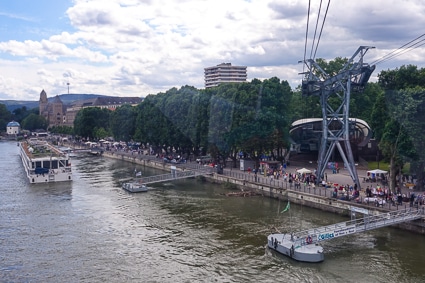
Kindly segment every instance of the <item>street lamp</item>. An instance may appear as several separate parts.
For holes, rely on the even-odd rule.
[[[69,89],[70,83],[68,81],[67,85],[68,89],[68,96],[69,94]]]

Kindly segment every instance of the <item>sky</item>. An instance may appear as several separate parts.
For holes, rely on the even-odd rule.
[[[116,96],[143,97],[187,85],[204,89],[204,68],[214,66],[224,62],[239,66],[247,66],[248,80],[276,77],[288,81],[294,90],[302,81],[303,64],[298,62],[306,58],[311,58],[311,50],[317,49],[315,58],[330,60],[340,57],[351,57],[360,46],[373,46],[364,57],[365,64],[379,59],[425,33],[425,0],[362,0],[350,1],[310,0],[82,0],[2,0],[0,4],[0,100],[38,100],[40,92],[44,89],[49,97],[68,93],[89,93]],[[377,65],[370,81],[376,81],[378,72],[411,64],[423,68],[425,64],[425,45],[412,49],[406,49],[404,53]],[[325,20],[319,42],[319,35],[325,14]]]

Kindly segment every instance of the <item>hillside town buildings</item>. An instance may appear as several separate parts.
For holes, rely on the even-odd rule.
[[[42,90],[40,94],[39,105],[39,115],[44,117],[48,122],[48,127],[57,126],[67,126],[72,127],[76,116],[79,110],[89,107],[97,107],[111,110],[112,111],[121,106],[128,104],[135,106],[142,102],[144,98],[132,97],[123,97],[101,96],[95,98],[83,100],[77,100],[69,104],[64,104],[57,94],[51,101],[48,100],[46,91]]]

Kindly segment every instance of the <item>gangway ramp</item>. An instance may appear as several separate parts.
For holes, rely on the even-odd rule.
[[[339,237],[357,233],[363,232],[397,224],[414,220],[424,217],[424,208],[408,208],[403,210],[393,211],[376,215],[366,215],[362,218],[334,224],[306,230],[294,233],[294,240],[300,244],[309,244],[318,243],[322,241],[329,240]]]
[[[149,184],[169,181],[187,178],[212,174],[214,170],[210,167],[202,168],[196,168],[188,170],[184,170],[184,171],[181,169],[177,170],[175,167],[171,169],[171,173],[164,174],[158,175],[153,176],[143,177],[139,179],[141,183],[145,184]]]
[[[276,233],[268,235],[267,240],[267,246],[275,251],[299,261],[306,262],[320,262],[324,260],[324,252],[320,242],[333,239],[339,237],[367,231],[383,227],[423,218],[424,216],[424,208],[408,208],[407,209],[374,215],[368,215],[370,211],[366,210],[362,219],[348,221],[306,230],[294,233]],[[352,212],[358,212],[362,210],[360,207],[352,207]]]

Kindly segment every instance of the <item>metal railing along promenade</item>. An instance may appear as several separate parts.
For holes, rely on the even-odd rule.
[[[174,180],[187,178],[192,177],[196,177],[196,176],[212,174],[213,172],[213,168],[209,167],[202,167],[200,168],[194,168],[187,170],[185,169],[187,168],[179,168],[179,170],[173,169],[172,168],[171,173],[164,174],[158,175],[153,176],[143,177],[139,179],[141,183],[145,184],[149,184]]]
[[[259,174],[249,173],[235,169],[231,170],[224,170],[224,175],[237,179],[255,183],[261,185],[272,187],[283,192],[287,190],[311,194],[324,197],[331,198],[336,200],[349,202],[374,207],[378,206],[390,211],[395,210],[402,210],[413,206],[417,207],[417,204],[411,204],[404,202],[401,204],[388,200],[384,203],[377,205],[376,202],[369,200],[366,196],[362,195],[359,196],[356,201],[345,195],[342,195],[340,191],[335,195],[334,188],[328,187],[326,188],[320,185],[312,186],[301,182],[297,183],[294,182],[290,183],[289,181],[282,178],[277,179]]]

